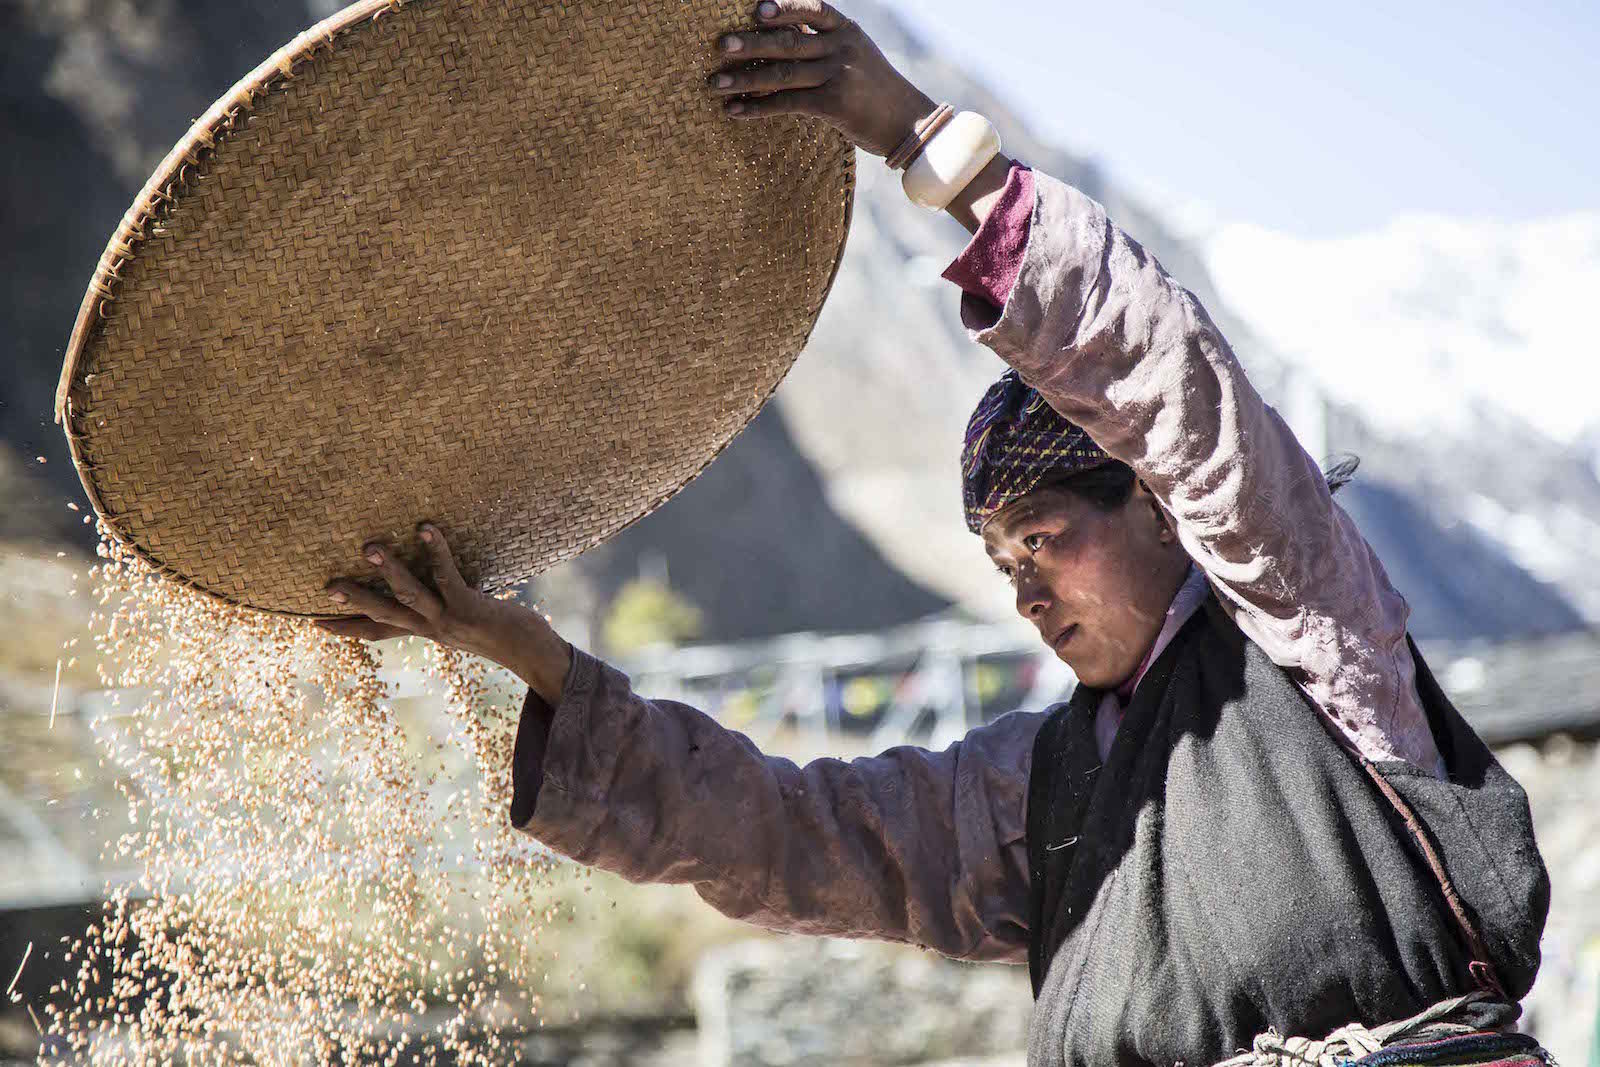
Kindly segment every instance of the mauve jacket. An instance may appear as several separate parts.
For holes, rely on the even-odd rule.
[[[1199,303],[1082,193],[1050,177],[1017,167],[995,211],[951,270],[968,290],[961,309],[969,329],[1110,453],[1134,468],[1175,519],[1183,544],[1241,631],[1294,679],[1336,737],[1375,761],[1402,759],[1433,773],[1440,760],[1415,687],[1415,668],[1406,640],[1407,606],[1349,517],[1332,500],[1318,466],[1246,379],[1233,353]],[[632,881],[691,883],[707,902],[729,916],[781,931],[916,943],[954,958],[1025,963],[1028,949],[1029,877],[1024,839],[1026,794],[1034,739],[1048,709],[1006,715],[939,753],[907,746],[848,762],[823,758],[803,767],[769,755],[691,706],[637,696],[622,673],[577,649],[559,704],[552,709],[530,691],[518,730],[512,824],[576,861],[615,872]]]

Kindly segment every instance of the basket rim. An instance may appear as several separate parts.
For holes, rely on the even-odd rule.
[[[295,69],[321,52],[337,50],[339,39],[367,24],[379,23],[386,14],[425,0],[360,0],[316,23],[279,48],[239,80],[201,115],[158,165],[118,224],[99,260],[75,320],[54,397],[54,420],[63,427],[72,461],[101,529],[165,580],[173,581],[222,605],[281,618],[319,620],[350,618],[350,614],[311,614],[254,605],[216,591],[159,559],[124,531],[104,504],[94,477],[94,466],[83,457],[82,437],[73,425],[72,393],[83,357],[106,306],[113,301],[122,266],[136,258],[148,224],[158,220],[185,196],[188,172],[198,170],[204,157],[252,110],[258,98],[294,79]],[[621,528],[580,550],[576,556],[614,537],[651,514],[695,479],[737,439],[769,402],[789,372],[786,368],[753,409],[750,418],[709,454],[703,462]],[[814,333],[820,313],[839,275],[853,219],[856,187],[856,158],[852,147],[845,168],[842,232],[827,279],[819,295],[818,306],[796,360]]]

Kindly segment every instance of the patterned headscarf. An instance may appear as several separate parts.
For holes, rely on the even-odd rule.
[[[1086,432],[1054,411],[1038,392],[1024,384],[1015,370],[1008,370],[985,394],[969,421],[962,453],[963,499],[967,525],[972,532],[979,533],[985,522],[1001,509],[1038,486],[1047,476],[1068,475],[1100,466],[1112,459],[1090,439]]]

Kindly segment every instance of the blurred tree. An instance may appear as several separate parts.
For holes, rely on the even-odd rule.
[[[661,578],[641,577],[625,584],[612,600],[602,623],[602,640],[611,654],[626,654],[654,644],[675,644],[698,637],[703,630],[703,616],[698,608],[676,592]]]

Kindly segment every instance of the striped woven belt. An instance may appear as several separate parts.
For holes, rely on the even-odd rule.
[[[1532,1036],[1505,1032],[1498,1027],[1509,1025],[1515,1018],[1515,1010],[1484,991],[1477,991],[1441,1002],[1410,1018],[1370,1028],[1360,1024],[1350,1024],[1319,1040],[1284,1036],[1272,1030],[1256,1038],[1251,1049],[1222,1062],[1215,1067],[1556,1067],[1553,1059]]]

